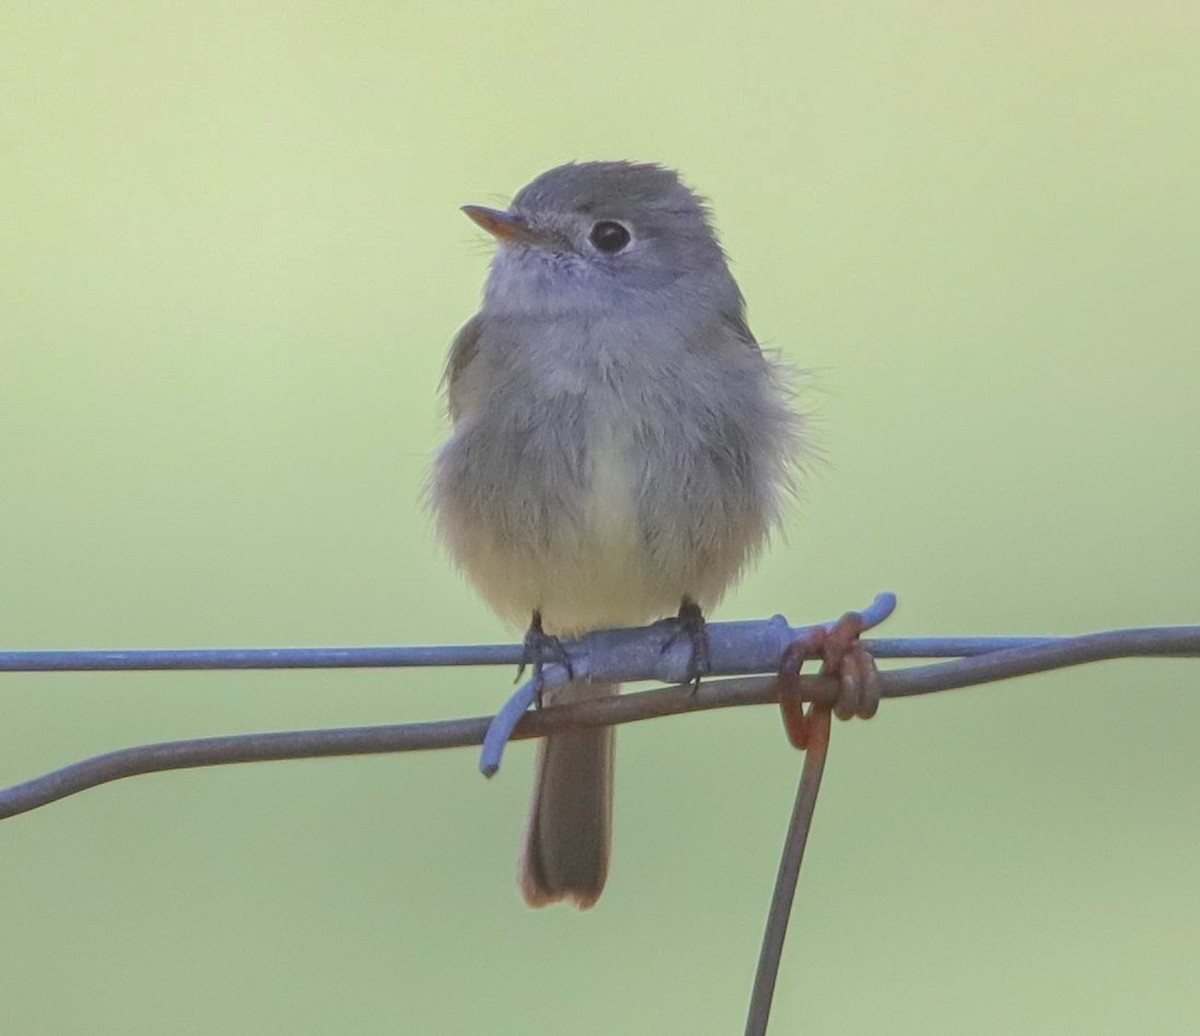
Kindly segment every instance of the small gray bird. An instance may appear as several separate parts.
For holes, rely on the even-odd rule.
[[[569,164],[547,171],[520,191],[507,212],[467,205],[463,211],[499,242],[480,311],[459,331],[444,375],[454,432],[436,458],[430,493],[440,531],[451,554],[494,610],[517,626],[529,625],[531,642],[608,627],[639,625],[677,612],[692,633],[776,527],[800,445],[800,419],[789,401],[781,366],[763,355],[746,322],[744,301],[727,265],[704,202],[664,166],[614,161]],[[520,869],[520,889],[531,907],[567,899],[583,910],[595,904],[605,884],[610,848],[614,736],[606,728],[555,735],[540,744],[536,783]],[[618,686],[577,680],[547,695],[550,703],[615,695]]]

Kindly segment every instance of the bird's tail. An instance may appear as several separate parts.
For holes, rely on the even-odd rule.
[[[606,727],[552,735],[539,744],[534,790],[519,871],[519,885],[526,902],[535,908],[566,899],[582,910],[594,906],[604,888],[610,855],[614,748],[614,730]],[[574,681],[552,692],[553,702],[564,702],[617,695],[620,685]]]

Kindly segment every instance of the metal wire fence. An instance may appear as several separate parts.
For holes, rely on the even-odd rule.
[[[570,665],[553,664],[518,689],[496,715],[378,726],[250,733],[138,745],[87,758],[0,791],[0,820],[115,780],[167,770],[279,760],[428,750],[482,745],[480,768],[488,777],[498,770],[507,741],[596,726],[623,724],[705,710],[777,703],[787,698],[811,703],[824,730],[809,750],[788,834],[747,1020],[746,1033],[765,1033],[780,951],[828,741],[827,714],[842,690],[838,680],[827,674],[780,681],[780,662],[789,648],[823,626],[794,627],[779,615],[765,620],[708,624],[710,673],[697,689],[686,684],[691,649],[685,638],[666,638],[661,627],[600,631],[564,645]],[[877,690],[883,700],[929,694],[1109,659],[1141,657],[1200,658],[1200,625],[1118,630],[1063,637],[932,637],[862,640],[862,646],[878,660],[943,660],[880,671]],[[523,661],[523,645],[467,646],[99,651],[0,651],[0,672],[306,669],[461,666],[515,666]],[[625,683],[656,681],[670,686],[542,709],[531,709],[541,688],[564,682],[570,677]],[[882,594],[860,614],[866,628],[878,625],[895,607],[894,595]]]

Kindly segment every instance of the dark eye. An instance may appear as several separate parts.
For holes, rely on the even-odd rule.
[[[598,222],[593,226],[590,236],[590,241],[599,251],[607,253],[617,253],[627,246],[630,240],[630,233],[626,227],[615,221],[604,220]]]

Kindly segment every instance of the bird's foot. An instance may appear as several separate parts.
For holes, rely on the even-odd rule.
[[[691,685],[693,693],[698,690],[702,678],[711,672],[711,653],[706,621],[699,605],[690,598],[684,597],[676,617],[663,620],[655,625],[667,626],[671,631],[660,651],[665,653],[686,636],[690,644],[691,652],[684,683]]]
[[[804,661],[816,658],[822,659],[821,675],[835,678],[839,684],[839,695],[831,710],[840,719],[872,717],[878,709],[880,694],[878,671],[873,658],[859,640],[864,628],[863,616],[849,611],[830,628],[815,627],[789,645],[782,656],[779,676],[781,693],[780,703],[785,729],[792,744],[799,749],[807,748],[812,706],[806,714],[797,692],[800,669]]]
[[[514,683],[520,682],[527,668],[532,667],[535,681],[535,707],[540,710],[543,705],[543,669],[548,664],[560,664],[566,669],[568,678],[574,678],[574,673],[570,657],[559,638],[545,633],[540,612],[534,611],[529,627],[524,638],[522,659]]]

